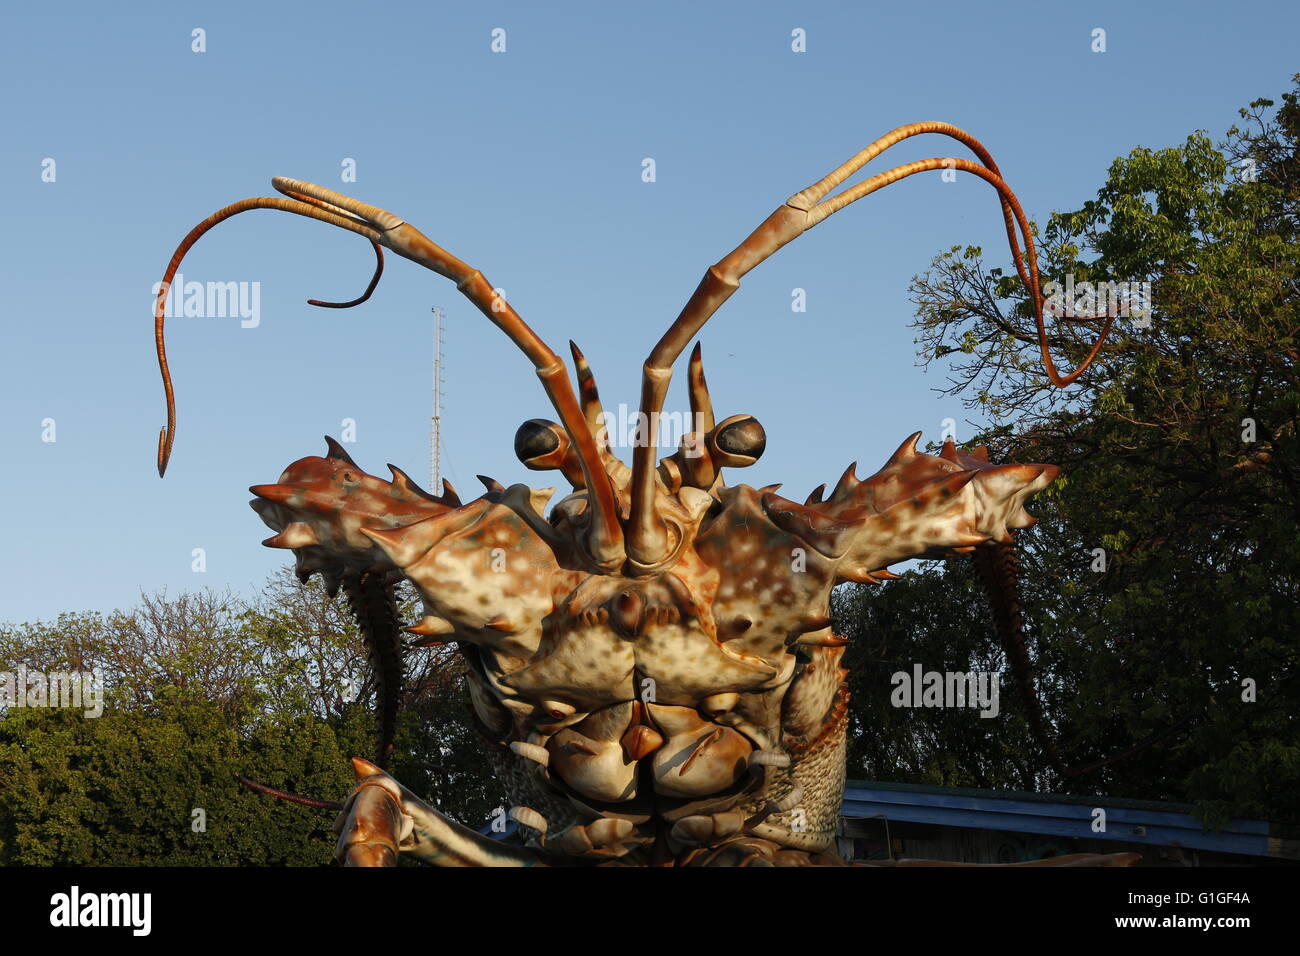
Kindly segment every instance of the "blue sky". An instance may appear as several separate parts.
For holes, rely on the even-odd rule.
[[[0,273],[5,291],[0,349],[0,442],[7,539],[0,553],[0,622],[130,606],[142,589],[255,588],[283,557],[257,544],[268,533],[247,505],[247,485],[272,481],[291,460],[320,452],[345,417],[358,423],[353,455],[372,474],[391,461],[427,479],[432,346],[430,306],[446,308],[445,470],[463,492],[479,493],[475,474],[550,484],[515,461],[511,436],[524,418],[553,416],[527,361],[445,281],[395,256],[372,301],[348,312],[311,309],[305,298],[351,299],[368,280],[372,254],[359,238],[281,213],[255,211],[219,226],[186,259],[187,280],[260,283],[260,324],[245,329],[237,318],[178,318],[168,325],[180,420],[169,476],[160,481],[153,460],[164,404],[153,353],[150,293],[178,240],[198,221],[231,200],[269,193],[272,174],[312,180],[391,210],[485,273],[555,349],[574,337],[593,363],[607,407],[636,401],[640,363],[705,271],[781,203],[895,125],[931,118],[966,127],[988,145],[1032,219],[1092,198],[1111,160],[1135,146],[1171,146],[1199,127],[1219,136],[1248,101],[1289,88],[1300,18],[1295,4],[1092,3],[1088,4],[600,3],[366,4],[318,3],[48,4],[0,19]],[[945,184],[936,172],[893,186],[824,223],[757,269],[701,334],[718,414],[754,413],[769,433],[765,460],[731,481],[783,482],[799,496],[858,458],[868,475],[911,430],[937,437],[943,418],[967,416],[933,391],[943,376],[916,368],[906,284],[942,248],[968,242],[1006,259],[995,194],[973,178]],[[894,148],[878,164],[963,152],[928,136]],[[807,313],[791,313],[793,288],[806,289]],[[806,30],[807,53],[791,51],[793,29]],[[356,183],[339,181],[346,158],[356,160]],[[191,51],[193,29],[206,30],[206,53]],[[192,549],[206,550],[206,573],[192,571]],[[1096,27],[1106,30],[1106,53],[1090,51]],[[656,182],[642,182],[643,158],[656,160]],[[505,29],[505,53],[490,50],[493,29]],[[42,182],[44,159],[55,159],[56,181]],[[54,419],[57,441],[42,441],[44,419]],[[679,373],[669,407],[685,407]]]

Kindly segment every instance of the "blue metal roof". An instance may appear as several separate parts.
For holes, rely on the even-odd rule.
[[[892,821],[1041,834],[1061,837],[1178,847],[1235,854],[1295,858],[1295,841],[1274,838],[1274,828],[1268,821],[1233,819],[1219,831],[1207,831],[1201,822],[1191,816],[1186,805],[1098,797],[1017,793],[849,780],[847,784],[841,816],[851,818],[878,818]],[[1094,808],[1105,809],[1105,832],[1093,832]]]

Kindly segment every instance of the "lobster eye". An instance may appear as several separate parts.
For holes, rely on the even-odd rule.
[[[561,442],[557,424],[548,420],[532,419],[523,423],[517,431],[514,440],[514,448],[516,455],[521,462],[526,463],[555,452],[560,448]]]
[[[721,453],[719,464],[730,467],[742,467],[758,460],[764,452],[766,445],[766,436],[762,425],[754,417],[747,415],[738,415],[721,422],[711,436],[713,449]]]

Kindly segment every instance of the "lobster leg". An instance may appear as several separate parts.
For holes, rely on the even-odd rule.
[[[530,850],[497,842],[450,820],[431,808],[380,768],[360,758],[352,758],[358,783],[334,825],[339,838],[336,856],[347,866],[394,866],[400,852],[431,865],[457,867],[488,866],[544,866],[539,856]]]
[[[991,542],[976,547],[972,555],[976,569],[984,584],[990,603],[996,629],[1006,650],[1025,705],[1032,734],[1055,770],[1067,778],[1082,776],[1132,757],[1174,735],[1189,725],[1197,715],[1194,711],[1178,721],[1154,732],[1129,749],[1101,760],[1078,766],[1067,766],[1048,730],[1026,646],[1018,589],[1018,562],[1012,543]]]
[[[1033,736],[1054,768],[1067,777],[1071,774],[1048,731],[1026,646],[1018,588],[1018,562],[1013,543],[990,542],[976,547],[971,555],[988,597],[996,631],[1004,646],[1022,697]]]
[[[343,580],[343,587],[353,615],[367,647],[376,687],[376,710],[377,722],[375,764],[386,769],[392,752],[401,700],[404,672],[400,631],[401,626],[395,600],[394,583],[385,571],[369,570],[358,573],[348,573]]]

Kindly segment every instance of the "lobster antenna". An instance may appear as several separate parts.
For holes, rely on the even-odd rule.
[[[458,289],[529,358],[576,450],[590,494],[590,519],[584,542],[591,562],[603,569],[620,565],[625,555],[617,505],[594,438],[586,422],[563,360],[536,335],[504,298],[481,273],[433,243],[423,233],[392,213],[311,183],[275,176],[271,185],[289,198],[255,197],[226,206],[194,227],[179,244],[166,270],[155,306],[155,341],[167,404],[167,423],[160,433],[157,464],[160,476],[165,473],[175,439],[176,418],[174,392],[166,357],[164,338],[165,305],[170,285],[186,253],[205,233],[224,220],[252,209],[279,209],[355,232],[455,282]],[[365,302],[378,280],[379,268],[366,293],[353,302],[329,304],[341,308]]]
[[[1089,367],[1108,335],[1115,316],[1107,316],[1094,347],[1076,369],[1064,375],[1058,372],[1048,348],[1036,253],[1029,224],[1018,201],[986,148],[968,132],[947,123],[925,122],[902,126],[881,137],[815,184],[789,198],[727,256],[709,268],[685,307],[651,352],[644,365],[640,412],[650,422],[661,412],[676,359],[717,309],[739,288],[741,278],[777,250],[840,209],[889,184],[927,170],[958,169],[977,175],[997,189],[1016,269],[1033,303],[1040,351],[1048,377],[1057,388],[1069,385]],[[630,560],[652,569],[666,558],[668,550],[666,527],[654,509],[656,447],[653,433],[634,449],[631,510],[628,522],[626,547]],[[876,156],[901,140],[925,133],[940,133],[966,144],[984,164],[953,158],[932,158],[897,166],[827,199],[832,190]],[[1023,255],[1017,230],[1025,243]]]

